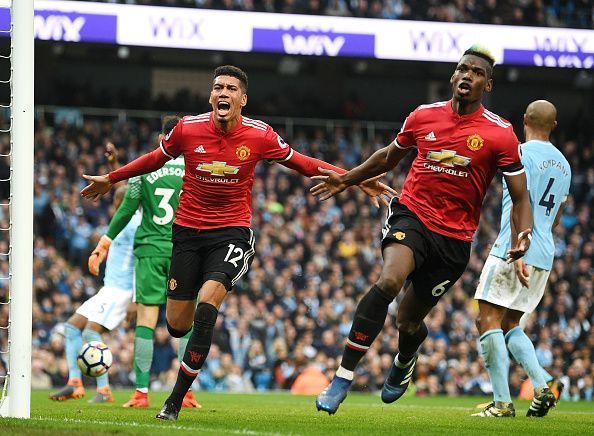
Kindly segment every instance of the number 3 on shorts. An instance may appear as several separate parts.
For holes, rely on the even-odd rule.
[[[446,291],[446,287],[445,287],[449,282],[450,284],[450,280],[446,280],[436,285],[432,290],[432,295],[436,297],[438,297],[442,295]]]
[[[237,262],[243,258],[244,254],[244,252],[242,248],[238,247],[234,244],[230,243],[229,245],[229,249],[224,259],[224,261],[228,262],[232,264],[237,268],[238,267],[238,263]],[[237,254],[236,256],[232,257],[231,258],[232,254]]]

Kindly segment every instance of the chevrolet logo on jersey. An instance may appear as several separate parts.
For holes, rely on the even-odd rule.
[[[204,171],[209,173],[214,176],[221,176],[237,174],[239,170],[240,166],[229,166],[224,162],[218,161],[214,161],[211,163],[201,163],[197,166],[196,170],[200,171]]]
[[[456,165],[462,166],[466,166],[470,163],[471,159],[467,157],[458,155],[455,151],[442,149],[441,151],[429,151],[426,156],[428,160],[440,163],[448,167],[453,167]]]

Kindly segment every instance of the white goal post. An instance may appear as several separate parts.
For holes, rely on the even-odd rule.
[[[7,380],[7,394],[0,405],[0,416],[30,419],[31,377],[32,320],[33,216],[34,144],[34,70],[34,34],[33,29],[34,11],[33,0],[13,0],[11,4],[11,69],[9,78],[11,87],[11,105],[10,190],[10,234],[9,257],[10,268],[9,301],[8,352],[9,356]]]

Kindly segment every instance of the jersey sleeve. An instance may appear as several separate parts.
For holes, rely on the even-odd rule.
[[[405,120],[394,142],[397,147],[401,149],[407,149],[416,146],[416,140],[414,134],[415,127],[415,122],[417,111],[411,112]]]
[[[173,128],[173,129],[164,136],[160,143],[160,147],[162,152],[171,159],[175,159],[183,153],[183,146],[182,148],[183,140],[183,124],[184,120],[182,118]]]
[[[527,152],[523,152],[521,144],[519,147],[519,151],[522,165],[524,166],[526,177],[527,183],[527,187],[528,191],[531,191],[533,186],[537,185],[537,180],[533,180],[535,179],[533,171],[533,163],[530,154]]]
[[[501,142],[497,144],[496,155],[496,161],[498,168],[502,171],[504,175],[513,176],[524,172],[524,166],[522,163],[521,156],[520,143],[511,127],[507,127],[505,133],[501,135],[502,137]]]
[[[130,179],[126,193],[122,202],[110,222],[106,235],[111,239],[115,239],[131,220],[140,204],[141,198],[142,179],[139,177],[134,177]]]
[[[262,158],[269,161],[277,161],[281,162],[290,159],[292,154],[292,150],[288,143],[269,126],[268,127],[264,135],[262,153]]]

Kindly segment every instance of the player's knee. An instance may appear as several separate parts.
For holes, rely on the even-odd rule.
[[[197,305],[194,320],[194,325],[199,329],[212,329],[215,325],[218,314],[218,309],[211,304],[202,302]]]
[[[404,319],[396,320],[396,325],[399,332],[412,336],[416,334],[421,329],[424,324],[422,321],[416,321]]]
[[[381,277],[375,285],[380,288],[383,292],[393,298],[397,296],[401,289],[403,285],[403,281],[396,278],[391,278]]]
[[[184,330],[185,329],[180,329],[176,328],[170,324],[168,320],[166,322],[167,329],[172,337],[179,338],[185,336],[191,329],[191,327]],[[175,326],[178,327],[180,326]]]

